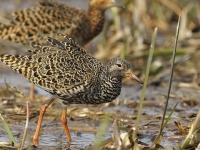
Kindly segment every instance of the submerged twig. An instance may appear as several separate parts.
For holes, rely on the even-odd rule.
[[[7,80],[4,81],[6,86],[15,92],[20,94],[23,98],[26,98],[28,96],[25,94],[21,91],[15,87],[13,87],[9,84],[5,81]]]
[[[192,125],[190,130],[189,131],[189,132],[182,145],[181,146],[181,150],[185,148],[189,143],[192,144],[194,144],[194,140],[193,140],[195,136],[195,135],[200,129],[200,110],[199,110],[197,115]],[[198,138],[199,142],[198,140],[199,143],[200,141]]]
[[[19,146],[19,150],[22,150],[24,145],[25,140],[27,133],[28,127],[29,117],[30,115],[29,102],[26,102],[27,111],[26,120],[25,130],[24,133],[23,138]],[[20,94],[24,99],[25,97],[26,99],[27,95],[23,93],[23,92],[18,89],[14,87],[13,87],[5,81],[6,86],[15,92]],[[9,130],[10,130],[8,127],[8,125],[6,128],[4,127],[6,130],[8,134],[12,140],[15,144],[16,146],[17,144],[12,134]],[[4,124],[6,125],[5,122]]]
[[[27,109],[26,118],[26,123],[23,137],[19,147],[19,150],[22,150],[23,148],[26,137],[27,133],[29,120],[30,112],[29,106],[29,102],[26,102],[26,111]]]

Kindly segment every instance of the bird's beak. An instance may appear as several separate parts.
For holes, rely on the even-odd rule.
[[[107,8],[114,7],[118,7],[124,9],[126,7],[124,6],[123,6],[112,1],[110,2],[106,5]]]
[[[133,74],[131,70],[129,70],[124,74],[128,77],[130,77],[142,84],[144,83],[137,77],[137,76]]]

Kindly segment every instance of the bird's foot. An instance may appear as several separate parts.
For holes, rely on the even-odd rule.
[[[36,138],[34,134],[33,139],[33,143],[36,147],[37,146],[39,145],[39,141],[37,136]]]

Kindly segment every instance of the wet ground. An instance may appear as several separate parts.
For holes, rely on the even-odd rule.
[[[95,143],[95,138],[105,113],[108,113],[110,117],[108,128],[104,138],[105,139],[112,137],[113,131],[112,123],[117,118],[120,122],[120,127],[134,126],[137,114],[139,98],[140,98],[142,86],[132,82],[133,81],[128,81],[132,85],[124,85],[120,96],[114,101],[112,103],[99,105],[70,105],[68,108],[68,123],[73,141],[71,144],[71,148],[76,149],[83,149]],[[170,148],[179,144],[184,139],[185,135],[181,134],[175,125],[174,121],[180,122],[185,128],[191,124],[200,106],[199,102],[200,90],[193,88],[188,88],[174,81],[167,113],[168,115],[172,108],[177,102],[179,103],[166,129],[165,128],[161,145]],[[26,99],[22,99],[19,95],[12,91],[5,89],[4,83],[4,79],[6,76],[6,82],[20,89],[28,94],[30,83],[28,82],[22,77],[9,69],[3,69],[6,70],[6,74],[1,71],[0,76],[1,82],[1,102],[0,109],[3,117],[8,122],[12,132],[18,142],[21,140],[23,134],[25,123],[25,105]],[[153,137],[158,133],[166,97],[167,89],[167,83],[162,82],[163,86],[148,85],[141,121],[139,127],[140,137],[139,135],[139,140],[149,146],[152,142]],[[55,102],[47,111],[45,115],[40,136],[40,142],[39,149],[61,149],[65,147],[67,141],[61,124],[60,117],[62,110],[61,103]],[[36,91],[36,99],[30,102],[30,110],[31,114],[26,143],[25,142],[25,147],[32,147],[31,137],[34,133],[37,121],[38,112],[40,107],[50,96],[49,94],[37,88]],[[0,126],[0,141],[10,141],[8,136],[3,126]],[[124,133],[123,129],[120,133]]]

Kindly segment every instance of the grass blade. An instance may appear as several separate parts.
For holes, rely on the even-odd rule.
[[[179,33],[180,27],[180,19],[181,19],[179,15],[178,24],[177,22],[177,27],[175,39],[175,45],[172,58],[171,68],[170,77],[169,84],[168,88],[167,97],[164,110],[163,113],[162,121],[161,123],[159,132],[157,136],[153,142],[151,146],[152,147],[154,147],[158,140],[162,134],[163,128],[164,130],[163,126],[167,109],[168,105],[170,92],[171,90],[172,80],[173,76],[174,68],[176,53],[177,46]]]
[[[168,116],[164,123],[162,127],[162,131],[166,126],[167,124],[175,110],[178,104],[177,102],[175,105]]]
[[[15,146],[17,146],[17,143],[13,136],[9,127],[7,123],[4,119],[0,113],[0,117],[3,125],[7,133],[12,141],[14,142]]]
[[[108,127],[109,119],[110,118],[108,114],[105,114],[105,115],[100,126],[99,133],[98,131],[97,135],[95,139],[96,143],[93,147],[92,149],[94,150],[101,149],[102,143],[101,142],[103,141],[103,137],[106,132],[106,131]]]
[[[142,111],[143,103],[146,89],[148,78],[151,64],[153,56],[154,49],[157,35],[157,28],[155,28],[154,31],[152,39],[150,51],[147,64],[147,68],[146,70],[144,83],[141,96],[139,108],[138,112],[137,117],[135,128],[135,130],[133,136],[133,140],[135,140],[137,135],[138,129],[138,127]]]
[[[152,146],[153,146],[160,143],[162,138],[162,132],[163,130],[166,126],[172,115],[176,108],[178,104],[177,102],[176,105],[175,105],[170,113],[162,126],[162,130],[160,135],[159,133],[158,135],[154,140],[152,144]]]

